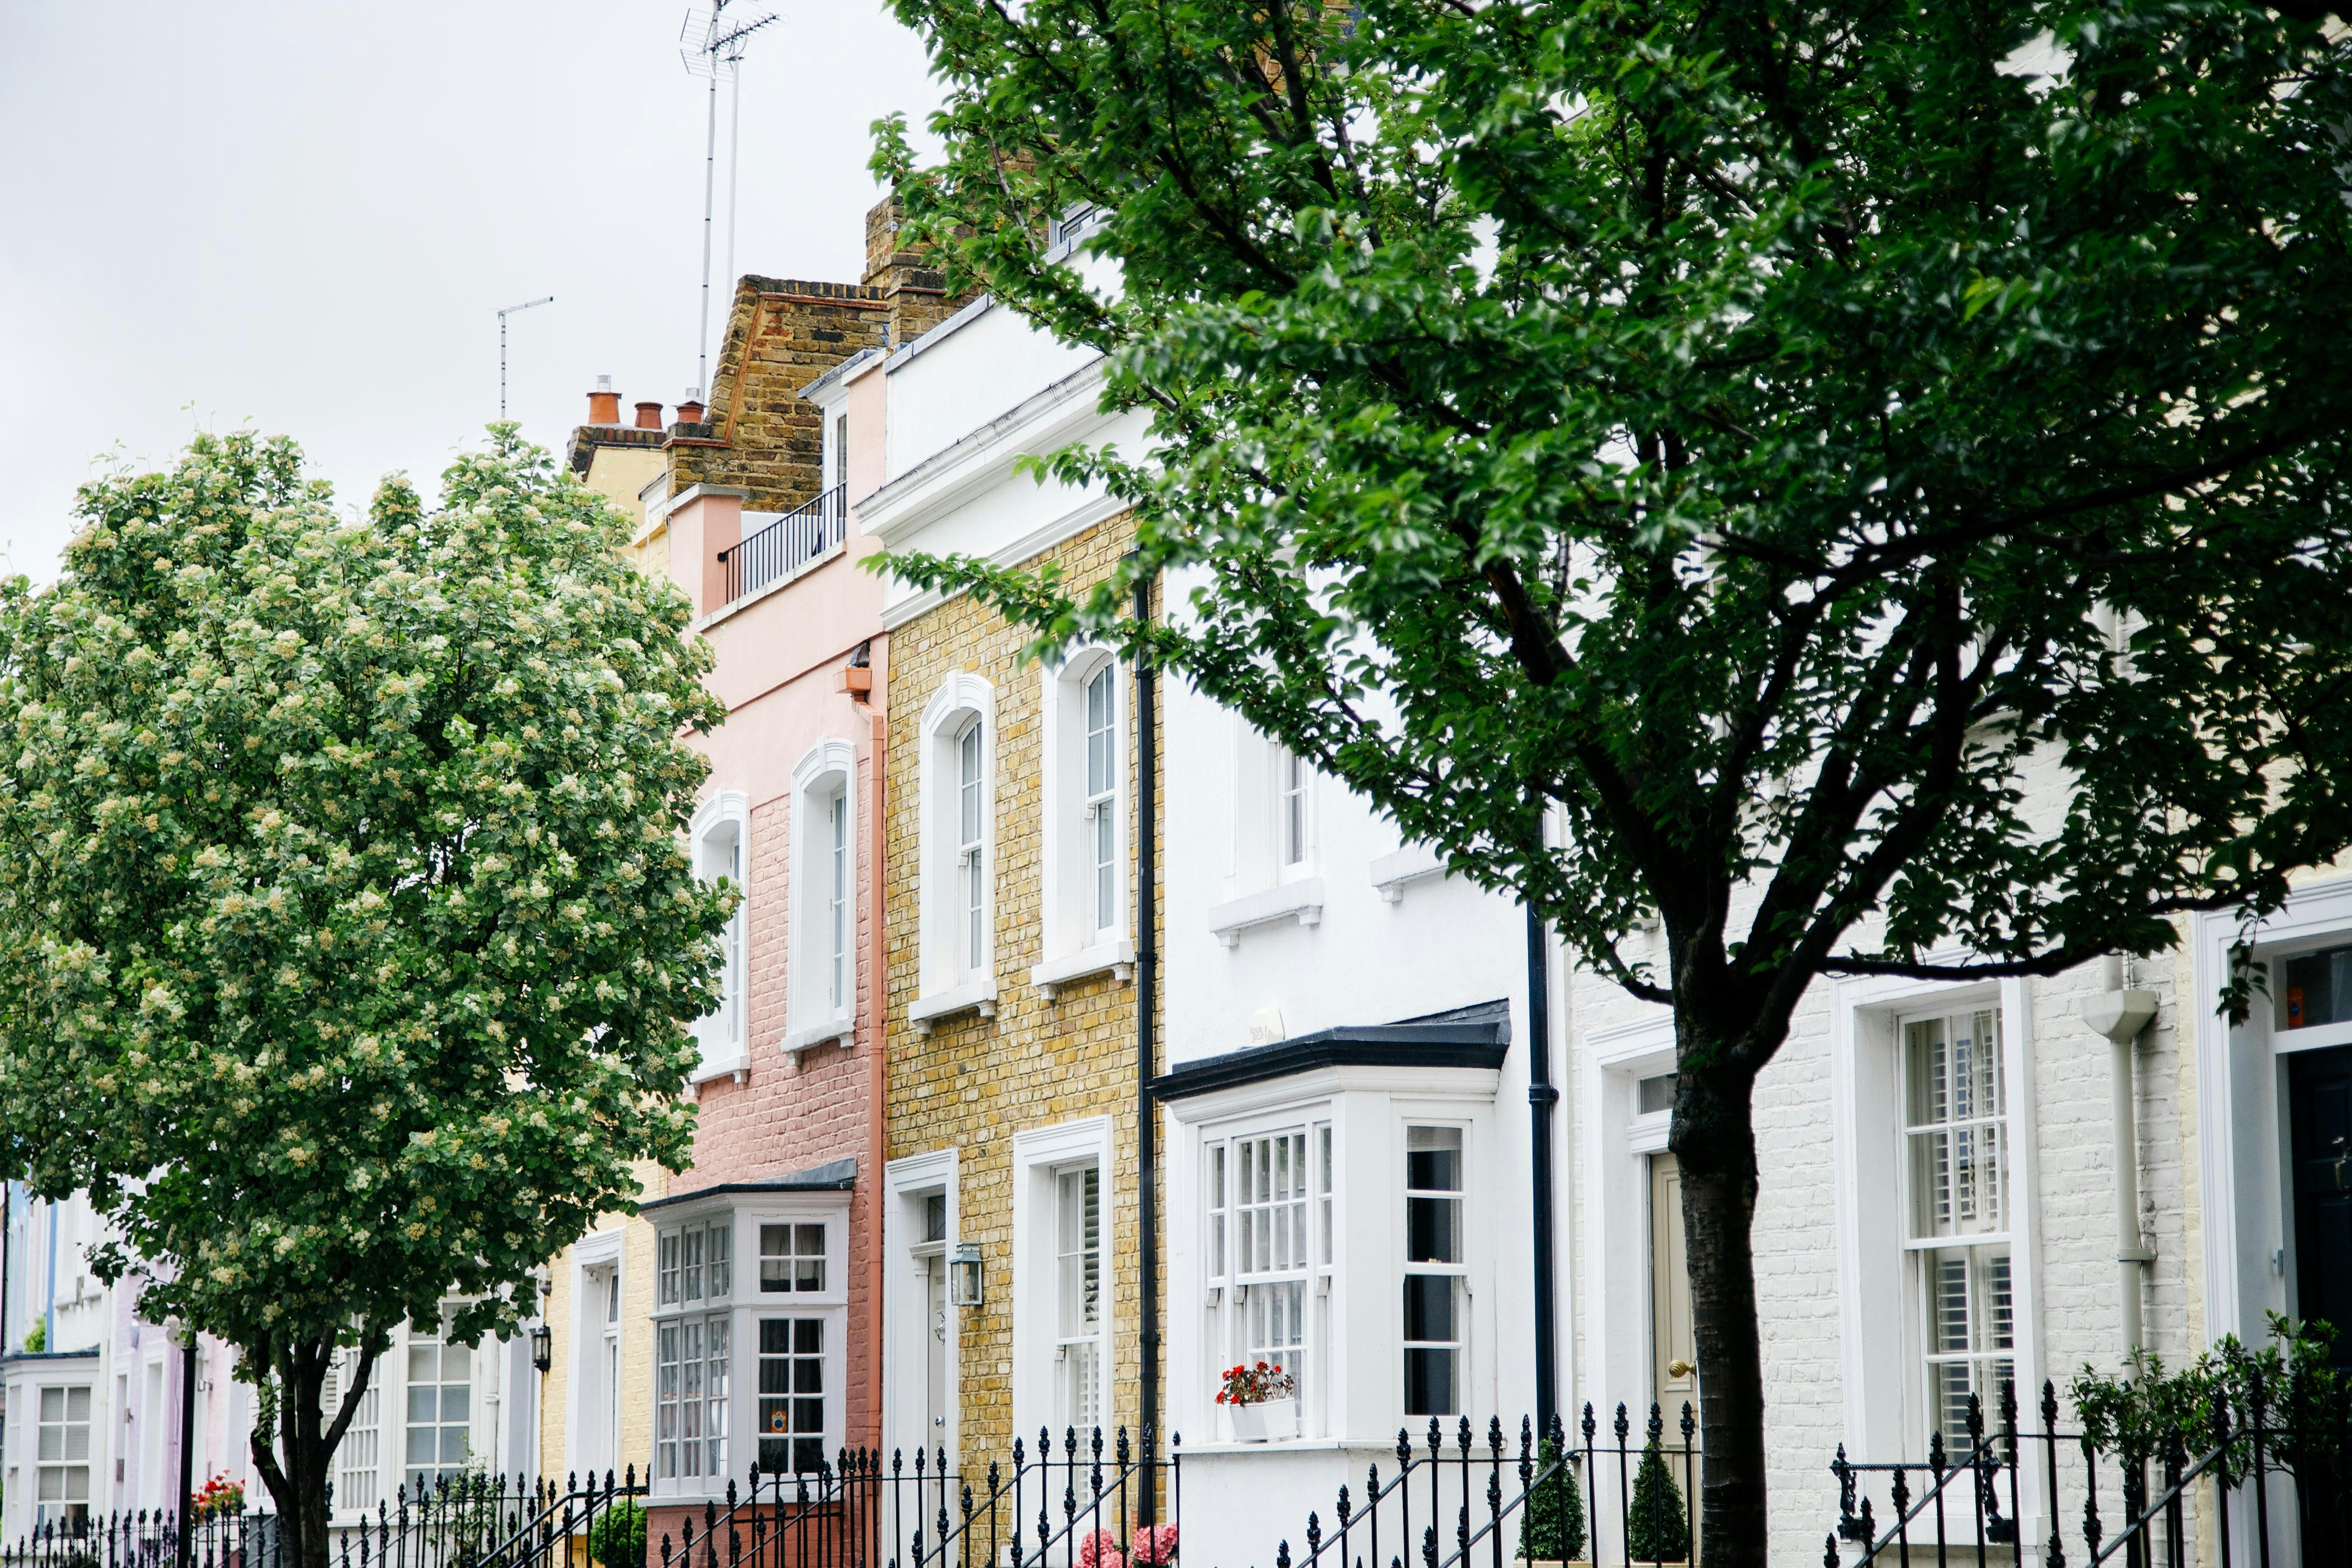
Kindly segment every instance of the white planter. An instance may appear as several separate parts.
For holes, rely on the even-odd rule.
[[[1295,1438],[1298,1432],[1298,1411],[1296,1397],[1231,1406],[1234,1434],[1236,1441],[1259,1442]]]

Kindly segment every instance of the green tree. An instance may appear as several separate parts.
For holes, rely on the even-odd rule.
[[[688,1023],[714,1004],[715,942],[735,892],[693,878],[680,839],[705,766],[679,735],[719,719],[682,596],[619,562],[620,520],[502,426],[488,454],[458,459],[436,512],[391,479],[363,520],[340,516],[289,441],[200,437],[172,468],[86,486],[58,582],[0,589],[0,1131],[35,1191],[56,1197],[80,1187],[121,1236],[93,1260],[104,1276],[144,1275],[138,1304],[150,1321],[172,1314],[233,1344],[261,1398],[252,1456],[281,1517],[290,1563],[325,1564],[329,1464],[391,1333],[403,1320],[439,1327],[462,1342],[511,1331],[536,1310],[536,1266],[637,1193],[632,1161],[684,1166],[693,1123],[677,1096],[694,1056]],[[321,1385],[340,1345],[357,1350],[338,1410],[321,1410]]]
[[[910,556],[893,567],[929,585],[969,587],[1055,647],[1083,626],[1111,628],[1445,852],[1456,870],[1537,906],[1588,965],[1675,1015],[1678,1065],[1671,1144],[1681,1163],[1705,1439],[1702,1532],[1717,1563],[1759,1563],[1766,1541],[1762,1389],[1749,1228],[1759,1184],[1750,1094],[1818,977],[2046,975],[2106,952],[2168,948],[2185,910],[2273,909],[2296,868],[2328,862],[2352,840],[2347,431],[2352,403],[2352,272],[2344,173],[2352,47],[2303,3],[2266,9],[2231,0],[1382,0],[1200,5],[1176,0],[893,0],[928,37],[945,98],[930,165],[887,122],[876,157],[950,278],[1106,356],[1105,405],[1150,412],[1152,452],[1062,452],[1047,467],[1134,503],[1139,552],[1121,576],[1076,601],[1057,577]],[[1135,575],[1166,572],[1171,616],[1150,632],[1118,621]]]

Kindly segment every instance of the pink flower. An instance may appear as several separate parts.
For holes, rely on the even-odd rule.
[[[1108,1530],[1097,1530],[1082,1540],[1076,1548],[1076,1559],[1079,1568],[1127,1568],[1125,1553],[1121,1550],[1117,1537]]]
[[[1173,1522],[1151,1527],[1139,1527],[1134,1531],[1129,1546],[1130,1560],[1139,1568],[1163,1568],[1175,1561],[1177,1554],[1178,1528]]]

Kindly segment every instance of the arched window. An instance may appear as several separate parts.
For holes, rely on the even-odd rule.
[[[825,740],[811,749],[795,767],[793,777],[794,857],[792,877],[790,1004],[783,1049],[794,1056],[817,1046],[852,1040],[856,1004],[856,752],[846,741]]]
[[[1043,692],[1043,962],[1032,971],[1032,981],[1052,994],[1058,987],[1110,970],[1125,980],[1131,965],[1129,702],[1122,668],[1109,649],[1085,647],[1045,674]]]
[[[910,1020],[926,1031],[934,1018],[973,1008],[987,1018],[994,1016],[993,936],[996,878],[993,775],[993,689],[977,675],[952,671],[926,708],[921,727],[921,842],[919,994],[910,1008]]]
[[[748,1065],[748,805],[743,795],[730,791],[718,794],[697,813],[690,828],[696,875],[705,880],[726,880],[746,892],[720,934],[721,972],[719,978],[719,1004],[694,1025],[701,1060],[693,1077],[696,1083],[726,1072],[741,1072]]]

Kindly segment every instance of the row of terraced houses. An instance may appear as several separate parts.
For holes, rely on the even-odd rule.
[[[971,1480],[1041,1432],[1142,1436],[1150,1368],[1161,1451],[1181,1441],[1184,1554],[1203,1568],[1271,1562],[1275,1542],[1431,1419],[1519,1422],[1545,1379],[1561,1411],[1674,1415],[1696,1394],[1675,1164],[1665,1147],[1672,1027],[1310,767],[1193,690],[1087,645],[1038,663],[998,616],[864,567],[877,551],[957,552],[1100,581],[1130,546],[1131,522],[1107,493],[1034,479],[1018,460],[1076,442],[1146,449],[1143,416],[1101,412],[1102,366],[986,298],[950,299],[882,205],[869,217],[859,283],[741,278],[709,396],[666,411],[601,389],[568,451],[573,471],[633,520],[632,559],[688,594],[728,708],[691,839],[697,867],[749,892],[725,940],[724,1005],[699,1024],[695,1161],[549,1263],[544,1371],[517,1344],[465,1349],[414,1328],[343,1447],[335,1502],[352,1518],[450,1467],[647,1476],[655,1536],[683,1535],[752,1469],[799,1476],[863,1450]],[[1764,1181],[1755,1226],[1778,1562],[1818,1563],[1837,1500],[1829,1458],[1916,1458],[1980,1396],[2120,1363],[2134,1343],[2177,1361],[2278,1310],[2344,1321],[2352,1289],[2352,1204],[2331,1176],[2352,1122],[2352,880],[2316,877],[2252,938],[2276,1005],[2233,1026],[2216,1011],[2235,925],[2186,918],[2174,955],[2042,981],[1824,983],[1758,1089]],[[160,1342],[73,1262],[87,1216],[21,1200],[11,1207],[5,1534],[68,1510],[157,1503],[176,1455],[177,1394]],[[1296,1417],[1262,1436],[1214,1399],[1224,1367],[1263,1359],[1296,1378]],[[206,1352],[199,1470],[240,1474],[246,1394]],[[2032,1559],[2053,1501],[2026,1466],[2014,1509]],[[1189,584],[1156,584],[1147,613],[1183,615]],[[1593,1508],[1594,1548],[1613,1555],[1614,1511]]]

